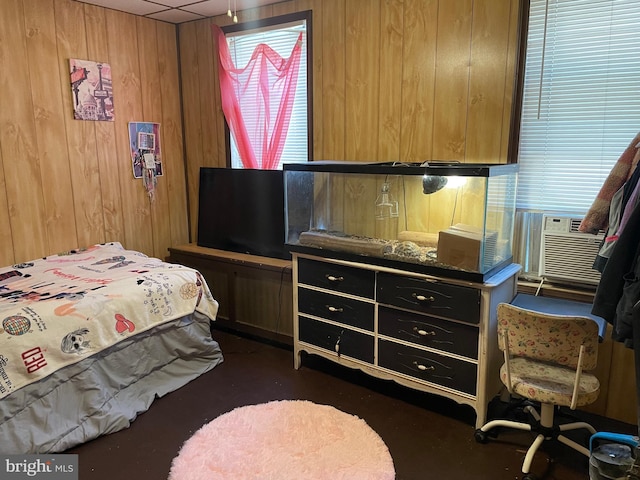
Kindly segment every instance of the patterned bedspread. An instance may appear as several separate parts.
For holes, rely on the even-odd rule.
[[[115,242],[68,252],[0,269],[0,399],[20,388],[43,378],[63,367],[95,354],[126,338],[148,330],[155,326],[198,311],[214,320],[218,307],[205,281],[196,270],[180,265],[170,264],[135,251],[125,250],[120,243]]]

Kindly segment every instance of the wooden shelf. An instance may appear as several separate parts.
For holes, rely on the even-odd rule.
[[[170,254],[174,253],[182,255],[191,255],[195,257],[233,264],[242,265],[268,270],[280,271],[283,269],[291,269],[292,262],[289,260],[280,259],[241,253],[228,251],[199,246],[195,243],[192,243],[168,248]]]
[[[291,346],[293,342],[291,261],[203,247],[192,243],[168,248],[170,253],[166,261],[182,264],[200,270],[220,306],[215,323],[225,328]]]

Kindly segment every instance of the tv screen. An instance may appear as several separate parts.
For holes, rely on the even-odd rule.
[[[290,259],[291,255],[285,247],[284,194],[283,172],[279,170],[263,170],[202,167],[200,171],[199,188],[198,232],[197,245],[206,247],[275,258]]]

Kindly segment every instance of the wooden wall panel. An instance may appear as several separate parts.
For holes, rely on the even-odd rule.
[[[124,222],[123,207],[120,189],[120,176],[126,176],[129,172],[121,172],[117,167],[117,154],[115,134],[115,122],[93,122],[97,145],[97,156],[102,204],[102,211],[104,226],[104,241],[121,241],[124,237]],[[109,49],[105,40],[107,36],[105,9],[87,4],[84,7],[86,27],[88,58],[106,62],[110,64]],[[68,89],[66,82],[63,87]]]
[[[202,125],[200,113],[200,80],[198,58],[197,27],[198,22],[190,22],[179,27],[180,73],[182,83],[182,95],[185,149],[188,160],[186,166],[187,182],[189,193],[190,234],[192,239],[197,239],[197,222],[198,200],[199,169],[203,164],[203,155],[202,136],[212,131],[210,125]]]
[[[46,234],[46,208],[43,196],[43,183],[38,152],[32,95],[28,80],[30,75],[24,18],[21,0],[3,0],[0,18],[0,57],[3,66],[0,70],[0,90],[2,97],[0,104],[0,146],[2,150],[4,176],[7,196],[7,207],[9,224],[3,226],[11,231],[15,263],[35,258],[49,249]]]
[[[439,2],[437,25],[435,72],[435,81],[433,99],[433,128],[431,139],[433,146],[431,157],[436,160],[449,161],[458,161],[464,159],[465,153],[467,113],[469,82],[471,33],[472,25],[473,0],[459,0],[452,2]]]
[[[211,25],[207,22],[212,38],[213,76],[213,89],[211,93],[216,120],[216,130],[212,133],[216,136],[217,153],[216,151],[217,166],[222,167],[227,167],[226,140],[226,124],[222,110],[221,92],[219,86],[219,64],[217,54],[217,45],[216,40],[211,29]]]
[[[509,62],[511,29],[502,27],[509,24],[514,9],[509,0],[476,0],[473,12],[473,29],[470,64],[471,65],[468,110],[466,157],[468,161],[480,163],[493,163],[500,157],[501,147],[507,143],[511,117],[504,114],[505,106],[510,114],[511,101],[506,100],[511,97],[514,75],[514,62]],[[502,138],[506,132],[507,138]]]
[[[2,149],[2,145],[1,134],[0,137],[0,226],[3,226],[0,229],[0,264],[4,265],[15,264],[15,259],[12,244],[10,222],[9,215],[7,189],[4,175],[4,171]]]
[[[608,390],[606,408],[605,412],[597,412],[609,417],[635,424],[639,423],[638,414],[638,406],[639,402],[636,392],[636,380],[634,364],[634,351],[623,344],[619,342],[613,342],[610,369],[603,377],[608,383]]]
[[[403,39],[403,58],[401,137],[401,162],[421,162],[432,158],[433,105],[435,92],[435,77],[438,0],[406,0],[405,5]]]
[[[310,69],[313,73],[311,93],[312,99],[312,118],[311,116],[312,130],[311,149],[314,159],[320,159],[324,158],[322,147],[324,143],[325,133],[322,127],[323,123],[323,96],[314,93],[324,91],[323,75],[324,69],[322,61],[313,61]],[[298,10],[301,11],[311,10],[312,16],[312,55],[314,59],[322,59],[324,55],[324,32],[318,22],[323,18],[324,3],[320,0],[297,0]]]
[[[346,160],[346,93],[345,88],[346,64],[346,2],[342,0],[324,0],[323,7],[325,14],[320,18],[313,18],[314,28],[321,28],[323,33],[323,44],[322,57],[314,56],[314,62],[321,61],[323,65],[322,76],[322,92],[314,91],[314,96],[319,95],[322,99],[322,123],[314,122],[315,128],[323,129],[323,142],[319,156],[315,156],[315,160]]]
[[[233,277],[235,297],[235,310],[236,321],[242,324],[251,326],[256,324],[256,319],[261,319],[260,327],[274,333],[293,337],[291,314],[291,306],[293,302],[291,289],[283,287],[284,273],[268,272],[264,271],[260,276],[249,270],[238,270]],[[246,292],[256,292],[251,297],[251,301],[247,301]],[[272,312],[276,314],[269,315],[265,312]]]
[[[48,248],[54,251],[62,251],[76,245],[76,225],[75,216],[67,214],[75,210],[69,158],[67,154],[67,147],[64,117],[68,110],[64,108],[63,89],[68,90],[68,82],[63,82],[57,55],[54,1],[38,2],[24,2],[24,9],[27,47],[29,63],[38,66],[42,71],[51,72],[51,75],[33,75],[29,77],[34,106],[35,131],[38,144],[38,153],[42,175],[48,185],[55,185],[55,188],[47,188],[43,184],[43,196],[46,220],[45,224],[47,237]],[[64,72],[64,79],[68,74],[68,65]]]
[[[593,404],[580,408],[586,411],[602,415],[606,414],[609,394],[614,392],[610,392],[610,373],[613,356],[614,343],[611,339],[611,333],[612,329],[611,325],[607,325],[606,332],[603,341],[599,343],[598,350],[598,361],[596,369],[592,373],[600,380],[600,393],[597,400]],[[626,405],[629,395],[626,395],[624,399],[618,399],[621,401],[613,402],[619,405]],[[631,378],[633,382],[625,386],[628,387],[635,384],[635,380],[632,373]],[[614,415],[610,418],[616,418]]]
[[[297,2],[293,1],[287,2],[282,2],[271,5],[271,16],[276,16],[288,14],[293,13],[300,11],[300,6]]]
[[[169,200],[169,210],[165,213],[170,219],[170,232],[169,245],[174,246],[188,243],[189,237],[187,206],[187,190],[183,152],[184,144],[182,134],[181,104],[177,89],[180,84],[176,35],[176,27],[160,21],[157,25],[158,51],[165,54],[158,57],[159,67],[160,93],[162,104],[163,161],[165,168],[163,180],[167,185],[167,196]]]
[[[158,59],[158,44],[156,27],[157,22],[143,18],[136,18],[137,37],[140,62],[140,74],[142,105],[143,112],[141,119],[145,122],[160,123],[160,141],[162,150],[164,134],[162,123],[162,100],[160,86],[160,79]],[[149,205],[151,216],[151,222],[153,238],[170,238],[170,216],[166,214],[169,210],[168,185],[165,179],[166,165],[163,164],[163,175],[157,178],[156,190]],[[153,255],[157,257],[163,257],[166,253],[162,246],[154,241],[153,246],[154,250]],[[161,149],[161,156],[164,157],[164,153]]]
[[[210,22],[206,21],[196,22],[196,37],[198,44],[206,47],[199,49],[198,53],[200,101],[200,121],[203,126],[208,124],[210,131],[202,136],[202,165],[212,167],[226,167],[226,157],[219,157],[218,136],[211,133],[218,131],[218,122],[224,122],[223,117],[218,115],[214,93],[218,89],[216,71],[218,64],[213,62],[211,58],[215,51],[213,47],[213,34]]]
[[[94,193],[100,191],[96,136],[93,122],[74,120],[70,110],[65,117],[67,153],[71,167],[71,179],[76,223],[77,245],[83,246],[104,242],[104,224],[102,212],[102,198]],[[67,0],[55,0],[55,23],[58,41],[58,61],[61,84],[69,84],[69,58],[88,59],[85,23],[77,20],[84,17],[84,5],[78,2],[71,2]],[[63,90],[63,101],[69,106],[74,104],[70,87]],[[94,61],[103,61],[101,58]]]
[[[505,79],[504,102],[502,106],[503,114],[501,140],[499,158],[504,159],[508,159],[511,134],[511,120],[513,113],[513,109],[515,102],[514,96],[516,87],[516,70],[519,59],[519,19],[521,14],[520,9],[516,3],[510,1],[510,15],[508,20],[509,24],[508,47],[505,68],[506,72]],[[513,161],[517,160],[514,157]]]
[[[273,16],[273,5],[266,5],[241,11],[238,16],[240,21],[245,22],[256,20]],[[228,17],[222,16],[224,21],[229,22]]]
[[[123,202],[124,237],[123,244],[130,249],[153,253],[153,233],[149,199],[140,179],[134,179],[132,173],[128,175],[123,172],[131,171],[131,157],[128,128],[129,122],[144,121],[141,90],[142,86],[141,79],[137,25],[136,17],[112,10],[106,10],[107,30],[114,96],[114,105],[116,128],[116,146],[118,157],[118,167],[123,174],[120,178],[120,190]]]
[[[380,23],[380,1],[353,0],[346,2],[345,19],[345,70],[345,106],[347,131],[345,153],[349,160],[370,162],[378,157],[377,141],[371,141],[378,136],[380,51],[379,45]]]
[[[378,161],[398,161],[400,157],[401,104],[400,100],[402,93],[402,59],[403,37],[403,0],[385,0],[381,2],[380,21],[380,32],[379,41],[377,46],[380,50],[379,81],[378,101],[379,105],[378,136]]]
[[[201,22],[208,29],[211,40],[207,47],[211,46],[212,51],[207,53],[213,60],[212,64],[213,70],[213,82],[211,85],[211,91],[207,92],[211,97],[213,101],[214,115],[216,117],[215,130],[215,134],[217,150],[215,158],[215,163],[209,166],[222,167],[227,167],[226,136],[227,132],[222,107],[221,94],[219,86],[219,67],[217,41],[212,29],[212,23],[221,26],[229,25],[233,23],[231,18],[225,15],[214,18],[214,23],[208,20]]]
[[[69,0],[1,0],[0,6],[0,135],[0,264],[6,265],[104,241],[117,241],[150,255],[165,256],[170,245],[188,242],[186,195],[178,71],[176,26],[151,20],[137,21],[138,17]],[[128,122],[144,120],[149,104],[151,109],[150,118],[165,124],[172,120],[171,134],[162,139],[163,152],[170,153],[176,176],[171,184],[163,176],[159,180],[157,201],[151,207],[140,180],[133,180],[128,137]],[[115,122],[81,121],[73,119],[73,101],[69,78],[69,58],[76,58],[109,63],[114,67]],[[163,87],[159,86],[160,66],[171,75]],[[147,76],[142,80],[139,70],[142,65]],[[162,120],[166,106],[167,121]]]

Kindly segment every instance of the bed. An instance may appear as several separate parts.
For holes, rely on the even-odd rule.
[[[180,265],[166,263],[138,252],[124,249],[120,243],[112,242],[50,256],[0,269],[0,448],[3,454],[56,453],[102,435],[124,429],[157,398],[177,389],[221,363],[224,359],[218,344],[211,336],[209,323],[215,319],[218,307],[205,280],[196,270]]]

